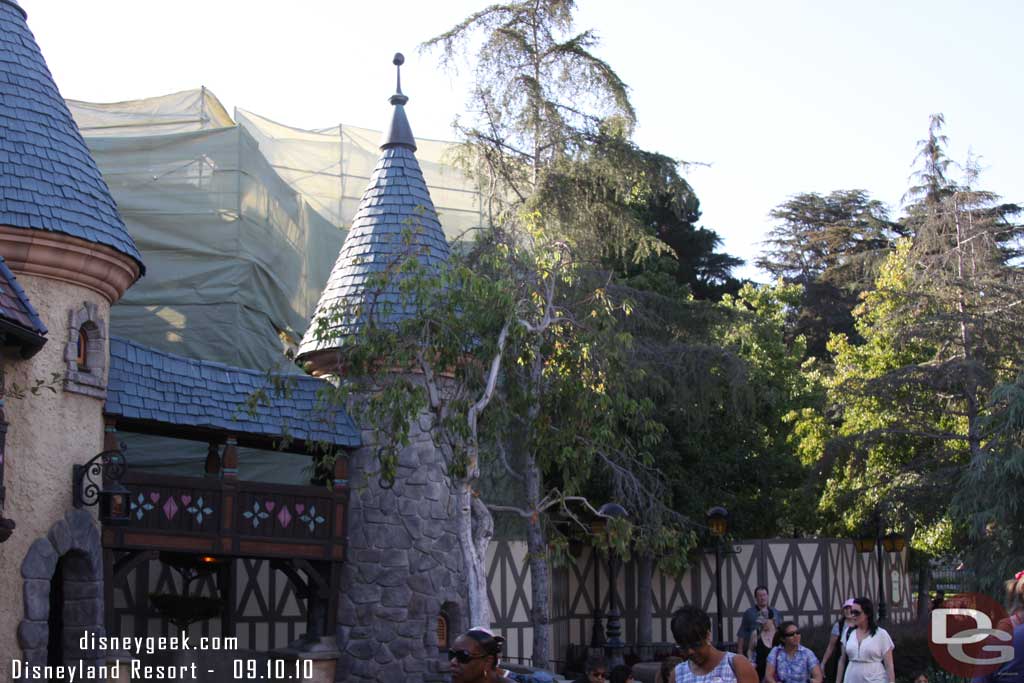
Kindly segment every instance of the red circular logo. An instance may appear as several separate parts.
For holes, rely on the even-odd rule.
[[[1013,658],[1012,631],[1003,623],[1003,630],[996,627],[1009,617],[1004,608],[994,599],[978,593],[964,593],[946,599],[940,606],[931,612],[929,624],[929,648],[938,665],[955,675],[969,679],[991,674]]]

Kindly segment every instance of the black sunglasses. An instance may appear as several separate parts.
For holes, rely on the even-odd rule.
[[[701,640],[690,643],[680,645],[679,648],[682,651],[692,651],[701,648],[704,644],[705,640]]]
[[[488,656],[487,654],[474,655],[467,650],[460,650],[448,649],[448,659],[457,661],[460,663],[465,664],[475,659],[479,659]]]
[[[590,672],[589,676],[593,677],[597,677],[602,679],[606,679],[607,677],[607,673],[603,671],[594,671]]]
[[[787,637],[786,638],[798,635],[800,635],[801,631],[800,630],[796,630],[783,634],[783,637]]]
[[[855,616],[853,617],[859,616],[863,614],[863,612],[859,610],[855,610],[851,609],[850,612],[851,616]]]

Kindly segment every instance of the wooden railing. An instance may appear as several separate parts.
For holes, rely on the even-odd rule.
[[[230,478],[168,476],[129,471],[121,482],[130,492],[130,518],[124,527],[104,527],[104,545],[109,548],[167,550],[239,557],[276,557],[339,561],[343,559],[346,534],[345,518],[348,496],[347,486],[337,485],[332,489],[315,486],[300,486],[238,480]]]

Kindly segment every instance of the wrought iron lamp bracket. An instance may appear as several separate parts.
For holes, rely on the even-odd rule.
[[[73,464],[73,504],[75,508],[94,506],[98,504],[103,487],[103,482],[120,483],[127,469],[127,463],[123,449],[119,450],[109,450],[99,453],[84,464]]]

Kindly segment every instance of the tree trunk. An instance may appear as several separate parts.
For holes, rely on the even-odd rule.
[[[471,483],[464,481],[459,483],[457,500],[458,508],[456,514],[457,530],[466,578],[468,601],[468,627],[482,626],[489,629],[492,621],[488,591],[486,564],[486,550],[493,533],[493,520],[487,508],[473,496]]]
[[[528,504],[532,514],[528,521],[528,553],[532,588],[531,597],[531,622],[533,629],[533,647],[532,664],[537,667],[547,668],[550,655],[549,572],[546,543],[541,515],[538,509],[540,498],[540,483],[541,475],[533,455],[529,453],[526,460],[525,474]]]
[[[637,629],[637,643],[642,647],[650,645],[653,641],[652,633],[653,629],[653,605],[652,582],[654,567],[654,558],[648,554],[642,554],[638,560],[638,573],[637,586],[639,611]],[[653,651],[648,654],[653,655]]]

